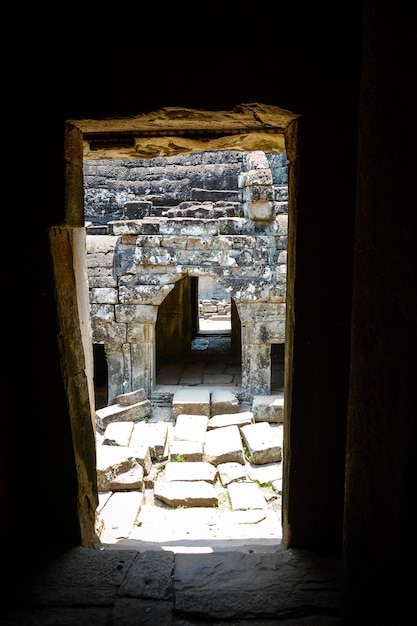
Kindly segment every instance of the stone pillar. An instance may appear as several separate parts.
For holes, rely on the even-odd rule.
[[[271,348],[270,344],[261,343],[257,337],[255,323],[246,323],[242,325],[242,357],[241,361],[242,373],[242,399],[249,400],[255,395],[270,395],[271,389]]]
[[[149,396],[154,389],[156,384],[155,328],[155,323],[141,323],[136,324],[128,324],[127,335],[130,343],[131,361],[131,370],[132,390],[143,388],[148,396]]]
[[[126,351],[124,347],[127,344],[104,344],[105,353],[107,362],[108,374],[108,406],[117,403],[116,397],[120,394],[125,393],[124,389],[125,373],[125,365]]]
[[[248,171],[242,171],[239,176],[238,183],[239,188],[242,189],[242,197],[244,213],[246,217],[255,222],[271,222],[275,217],[274,190],[272,172],[265,154],[263,151],[255,151],[245,155],[245,165]]]

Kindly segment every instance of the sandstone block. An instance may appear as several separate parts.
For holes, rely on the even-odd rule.
[[[130,421],[134,422],[150,416],[152,411],[152,408],[150,400],[143,400],[143,401],[129,406],[125,406],[118,404],[108,406],[96,411],[96,419],[97,427],[103,430],[105,430],[109,424],[113,422]]]
[[[253,397],[252,406],[252,410],[255,422],[267,422],[274,423],[283,422],[284,416],[284,397],[276,395],[258,395]]]
[[[137,403],[141,402],[147,399],[145,389],[142,388],[123,394],[118,395],[116,398],[118,403],[124,406],[130,406]]]

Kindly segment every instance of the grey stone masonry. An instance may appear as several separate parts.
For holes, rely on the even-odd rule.
[[[255,395],[271,394],[271,345],[285,343],[287,238],[288,224],[287,186],[288,162],[284,153],[218,151],[142,161],[88,161],[84,163],[87,263],[93,343],[103,345],[108,369],[108,403],[113,404],[118,397],[142,387],[149,396],[156,388],[156,353],[164,343],[171,344],[172,335],[161,336],[161,328],[157,333],[157,320],[164,320],[160,306],[169,302],[166,330],[174,321],[183,332],[183,311],[190,307],[180,287],[184,280],[211,278],[230,296],[237,313],[234,318],[227,311],[226,318],[233,320],[233,328],[239,325],[242,380],[240,399],[248,401]]]

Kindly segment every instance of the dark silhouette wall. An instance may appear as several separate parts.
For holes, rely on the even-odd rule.
[[[3,319],[7,357],[1,432],[1,531],[7,555],[44,555],[80,541],[77,517],[77,484],[66,395],[60,367],[58,329],[48,235],[50,226],[65,223],[64,140],[65,120],[135,115],[172,105],[223,111],[253,101],[280,106],[301,115],[300,127],[295,299],[297,303],[293,357],[292,435],[298,442],[290,462],[315,469],[294,478],[289,506],[292,546],[340,556],[345,574],[343,607],[345,624],[404,623],[407,606],[411,606],[408,565],[414,540],[415,454],[416,255],[415,166],[415,41],[411,7],[384,5],[368,0],[341,8],[336,18],[328,7],[288,5],[273,8],[279,23],[264,13],[250,17],[241,9],[216,13],[214,7],[192,27],[194,16],[188,14],[187,35],[177,29],[171,41],[163,36],[164,16],[149,16],[140,4],[135,10],[102,7],[95,15],[68,13],[47,26],[43,15],[22,13],[13,18],[24,54],[9,50],[4,95],[11,110],[4,119],[8,171],[7,238],[15,247],[3,257],[3,286],[7,291],[7,316]],[[180,28],[184,17],[174,13],[167,22]],[[299,415],[307,414],[312,418],[301,430]]]

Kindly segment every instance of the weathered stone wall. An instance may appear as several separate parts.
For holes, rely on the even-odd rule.
[[[129,162],[101,161],[85,163],[85,213],[87,221],[87,257],[93,337],[94,343],[104,343],[109,370],[109,404],[119,394],[141,387],[151,394],[156,384],[156,323],[160,305],[170,295],[162,309],[174,318],[158,341],[190,341],[191,321],[184,318],[184,294],[188,292],[184,277],[213,277],[230,295],[236,305],[241,325],[242,397],[270,392],[270,362],[271,344],[285,343],[286,253],[287,247],[287,162],[285,153],[267,154],[260,151],[249,153],[222,151]]]

